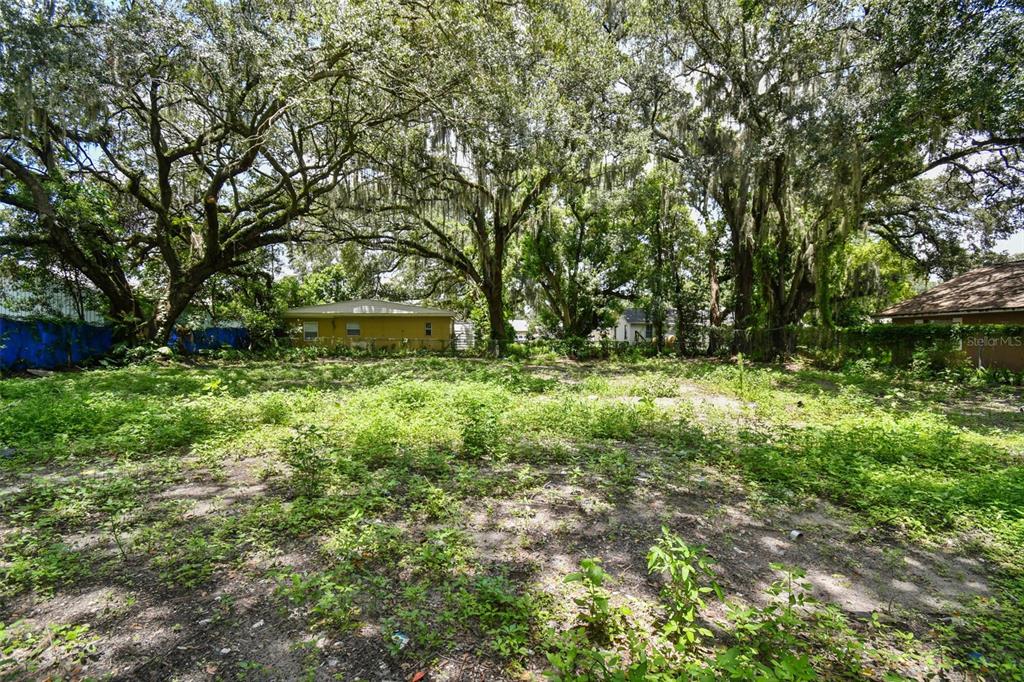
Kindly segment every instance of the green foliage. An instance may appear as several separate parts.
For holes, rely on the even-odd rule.
[[[72,668],[82,666],[98,656],[97,642],[99,637],[92,634],[89,624],[73,624],[53,623],[44,628],[35,629],[24,621],[17,621],[8,625],[0,621],[0,675],[5,679],[15,679],[15,673],[35,672],[38,666],[37,659],[43,654],[40,644],[46,641],[52,648],[52,657]]]
[[[291,483],[297,495],[315,497],[322,494],[331,478],[331,465],[334,453],[326,441],[328,437],[324,430],[314,425],[302,425],[284,452],[281,458],[292,468]]]
[[[698,613],[706,607],[704,596],[713,593],[720,601],[723,597],[723,592],[716,580],[712,566],[714,562],[702,547],[692,547],[663,526],[661,538],[648,552],[647,563],[649,573],[666,573],[668,581],[661,593],[662,601],[668,606],[669,620],[663,628],[664,634],[669,637],[678,637],[680,645],[687,646],[695,644],[699,638],[712,636],[711,631],[696,624]]]
[[[0,462],[15,487],[0,494],[0,515],[19,532],[6,535],[0,554],[0,586],[6,599],[63,594],[97,575],[130,582],[141,569],[175,591],[203,590],[282,552],[306,551],[311,565],[279,574],[279,596],[306,616],[310,629],[347,632],[366,623],[379,624],[398,657],[434,657],[467,640],[483,655],[529,669],[546,660],[557,679],[807,679],[809,675],[845,678],[913,669],[941,670],[961,666],[1009,680],[1017,674],[1022,487],[1015,417],[950,408],[975,393],[858,365],[843,373],[785,369],[748,363],[693,363],[657,358],[617,363],[572,363],[536,368],[519,363],[433,357],[332,362],[222,361],[205,366],[146,365],[0,383],[0,442],[15,453]],[[507,564],[481,549],[475,518],[492,515],[507,546],[519,542],[527,558],[549,550],[517,525],[531,513],[517,501],[549,498],[551,478],[581,491],[580,507],[600,520],[609,511],[687,483],[691,465],[746,479],[748,502],[803,506],[822,496],[852,513],[866,537],[897,533],[908,544],[975,538],[971,548],[1005,572],[986,599],[920,642],[896,628],[857,621],[810,599],[800,570],[776,567],[779,578],[764,597],[716,604],[729,581],[705,550],[664,528],[645,557],[658,600],[623,597],[604,563],[587,558],[558,598],[535,579],[534,562]],[[237,501],[212,494],[201,509],[160,495],[207,476],[218,485],[231,465],[259,476],[258,495]],[[574,542],[572,523],[556,532],[559,551]],[[925,647],[941,648],[942,663],[922,657]],[[609,522],[607,536],[636,535]],[[79,534],[89,534],[94,547],[80,548]]]
[[[26,651],[31,650],[40,638],[24,621],[17,621],[9,624],[0,622],[0,673],[7,673],[16,663],[14,655]]]
[[[316,628],[324,627],[341,632],[352,629],[357,623],[356,618],[359,612],[354,600],[357,590],[356,586],[346,579],[344,573],[327,573],[304,576],[298,573],[293,573],[279,576],[277,592],[295,604],[305,604],[308,608],[312,626]]]
[[[18,534],[5,540],[0,550],[0,559],[4,563],[0,569],[0,594],[9,596],[31,589],[43,595],[51,595],[59,587],[70,583],[86,574],[86,566],[81,556],[62,543],[58,537],[44,531],[28,534]]]
[[[585,345],[585,338],[594,328],[607,328],[615,322],[618,310],[617,294],[623,294],[640,276],[648,259],[631,204],[633,191],[610,191],[590,186],[585,191],[571,194],[563,203],[553,197],[545,212],[545,217],[524,237],[522,275],[538,281],[537,296],[540,323],[565,340],[568,351]]]
[[[708,594],[722,600],[723,592],[715,578],[711,558],[700,548],[691,546],[663,527],[660,540],[648,551],[649,570],[667,574],[667,583],[661,592],[661,603],[670,616],[660,630],[652,630],[636,618],[630,608],[615,604],[604,586],[611,579],[596,559],[583,559],[579,572],[568,575],[566,581],[582,583],[586,593],[574,601],[581,610],[580,626],[552,635],[553,649],[546,654],[553,669],[547,675],[554,680],[631,680],[724,679],[774,681],[807,681],[827,677],[855,678],[868,663],[885,667],[894,663],[868,649],[864,635],[852,627],[836,607],[819,605],[809,594],[803,571],[773,564],[772,568],[783,575],[767,589],[768,603],[763,606],[727,605],[728,632],[724,638],[736,642],[732,646],[702,647],[701,640],[713,636],[711,629],[701,624]],[[909,645],[905,656],[912,656]]]
[[[575,598],[574,602],[583,610],[580,617],[589,639],[599,644],[609,642],[612,635],[619,626],[621,617],[626,613],[620,609],[613,609],[610,604],[610,595],[604,585],[610,578],[601,566],[599,559],[587,558],[580,562],[579,571],[568,575],[564,580],[568,583],[579,582],[583,587],[585,592],[584,596]]]
[[[633,456],[629,452],[619,449],[602,449],[595,457],[594,471],[602,477],[602,483],[616,493],[623,495],[627,494],[635,487],[638,468]]]
[[[489,649],[503,659],[521,661],[529,656],[544,608],[544,598],[528,591],[524,591],[506,577],[483,575],[474,578],[455,592],[453,601],[457,618],[474,624],[482,635]]]
[[[920,275],[915,270],[915,263],[900,256],[888,241],[874,238],[854,236],[843,252],[835,254],[840,267],[835,268],[834,276],[839,280],[833,285],[829,303],[832,309],[832,322],[841,327],[857,326],[869,322],[872,316],[894,304],[912,297],[915,293],[914,286]]]
[[[156,523],[141,532],[137,540],[140,550],[153,554],[152,565],[164,585],[193,588],[207,582],[216,570],[238,555],[238,548],[228,526],[218,526],[210,529],[202,528],[194,532],[172,533],[172,528]]]
[[[1024,629],[1024,590],[1017,580],[1011,579],[1001,586],[1003,596],[991,597],[979,597],[971,610],[965,616],[965,621],[960,628],[944,624],[940,626],[950,641],[958,644],[958,649],[970,651],[964,663],[968,669],[980,675],[995,679],[1024,680],[1024,667],[1020,663],[1018,642]]]
[[[778,564],[772,564],[773,570],[783,573],[783,578],[772,583],[767,591],[769,603],[762,607],[730,605],[727,618],[732,622],[734,635],[738,643],[718,656],[716,663],[736,677],[755,679],[762,675],[775,679],[811,680],[818,679],[806,655],[798,655],[805,633],[809,611],[817,603],[809,596],[810,584],[804,580],[804,571],[797,569],[791,569]]]

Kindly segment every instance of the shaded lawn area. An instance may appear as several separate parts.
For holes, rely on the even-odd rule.
[[[1020,679],[1024,650],[1024,520],[1024,418],[1013,395],[897,379],[892,376],[671,361],[526,364],[447,357],[288,363],[255,361],[204,366],[141,366],[0,383],[0,677],[116,677],[136,679],[410,679],[422,671],[431,679],[613,679],[617,670],[648,680],[710,675],[734,679],[911,678],[943,673],[951,678]]]

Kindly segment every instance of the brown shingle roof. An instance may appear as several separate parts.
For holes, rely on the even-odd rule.
[[[1024,259],[976,269],[954,278],[901,303],[895,305],[879,313],[877,317],[901,317],[925,315],[941,315],[965,312],[1024,310]]]

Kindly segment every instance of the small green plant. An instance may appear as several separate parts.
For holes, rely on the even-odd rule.
[[[7,675],[12,672],[19,662],[32,655],[33,650],[35,650],[40,637],[23,619],[9,624],[0,621],[0,679],[8,679]]]
[[[706,607],[704,596],[714,594],[719,600],[724,597],[713,570],[714,561],[702,547],[689,545],[663,526],[658,542],[648,551],[647,564],[649,573],[662,573],[667,575],[668,581],[661,591],[662,599],[668,610],[668,622],[662,627],[665,635],[678,641],[677,646],[693,644],[700,638],[713,636],[711,631],[697,624],[700,611]]]
[[[292,411],[292,402],[287,394],[274,392],[268,395],[265,398],[259,405],[260,420],[265,424],[271,424],[278,425],[285,424]]]
[[[165,584],[192,588],[204,583],[212,576],[215,570],[229,560],[237,552],[234,543],[229,539],[216,532],[206,534],[200,531],[182,539],[163,538],[161,542],[161,551],[152,561],[161,579]]]
[[[584,596],[575,598],[574,602],[584,610],[580,617],[589,640],[599,644],[607,644],[620,624],[622,617],[628,613],[628,609],[612,607],[610,600],[610,594],[604,586],[611,578],[602,568],[600,559],[586,558],[580,561],[579,570],[568,575],[564,580],[568,583],[580,583],[584,589]]]
[[[773,582],[768,589],[769,603],[761,607],[730,604],[726,615],[733,625],[733,632],[738,644],[719,654],[715,663],[734,676],[745,670],[758,671],[772,679],[804,680],[817,679],[806,654],[801,651],[804,633],[809,626],[804,617],[807,609],[818,603],[809,595],[810,585],[805,579],[804,570],[771,564],[772,569],[783,573],[783,577]]]
[[[70,549],[52,532],[40,530],[9,537],[0,548],[0,596],[14,595],[24,590],[33,590],[42,595],[51,595],[59,586],[71,583],[86,572],[87,563],[81,554]]]
[[[329,446],[327,436],[323,429],[315,425],[301,425],[283,453],[283,459],[292,469],[290,481],[292,488],[298,496],[309,497],[317,497],[324,493],[331,479],[331,467],[334,456],[333,449]]]
[[[515,661],[524,659],[529,655],[533,628],[539,618],[541,606],[539,598],[529,591],[520,591],[507,577],[486,575],[473,578],[464,588],[455,592],[453,600],[460,621],[475,623],[491,651],[504,659]]]
[[[637,466],[633,457],[626,449],[617,448],[601,451],[596,458],[596,469],[601,475],[604,485],[610,487],[614,493],[624,494],[633,488],[636,482]]]
[[[127,562],[129,558],[126,545],[123,536],[126,530],[126,520],[123,514],[112,514],[105,525],[106,529],[110,534],[117,548],[119,555],[123,561]]]
[[[89,625],[85,624],[72,625],[68,624],[61,624],[57,625],[50,625],[48,629],[51,638],[54,645],[61,650],[77,664],[82,664],[97,654],[96,642],[100,638],[91,634]]]
[[[444,575],[453,573],[464,563],[470,551],[468,540],[463,532],[457,529],[449,528],[442,529],[428,532],[424,540],[412,553],[406,560],[416,573],[423,574]]]
[[[299,573],[284,574],[278,578],[278,593],[293,603],[307,605],[312,627],[327,627],[337,631],[346,631],[354,627],[359,611],[354,599],[357,590],[356,585],[347,580],[343,574],[335,572],[325,572],[305,576]]]

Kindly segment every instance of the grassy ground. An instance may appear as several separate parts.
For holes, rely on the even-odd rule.
[[[423,358],[295,364],[252,362],[196,367],[152,366],[0,381],[0,678],[248,679],[435,679],[674,679],[701,676],[742,679],[922,678],[1024,679],[1024,462],[1024,420],[1016,395],[899,380],[891,376],[654,360],[630,364],[520,363]]]

